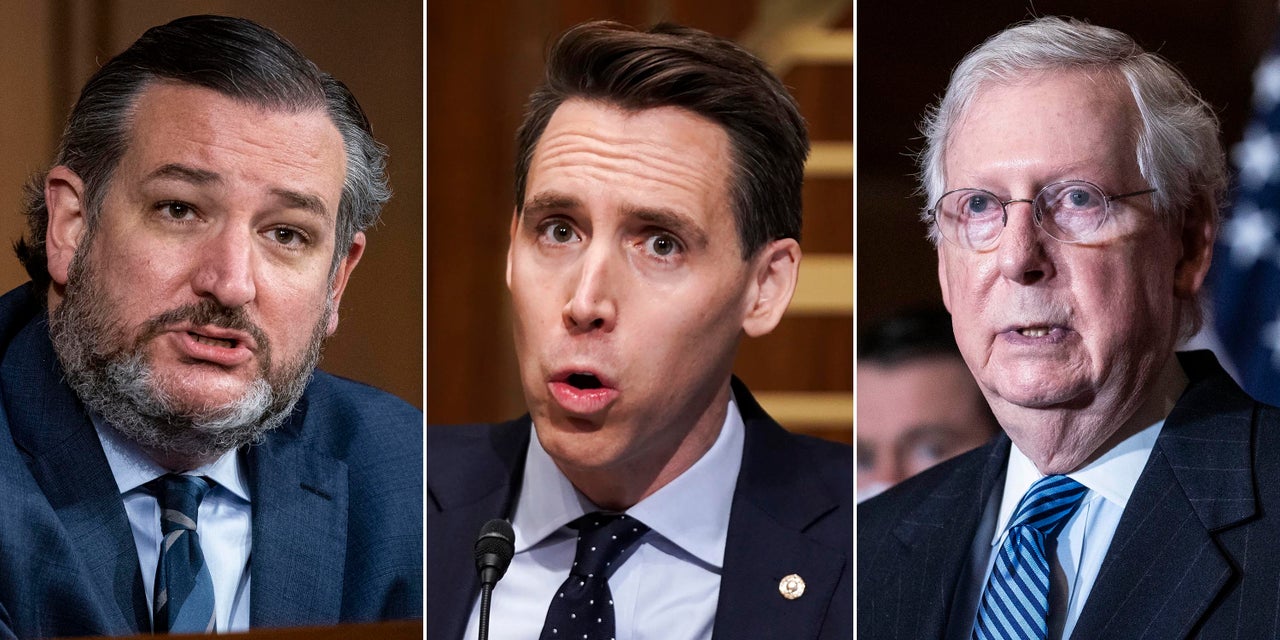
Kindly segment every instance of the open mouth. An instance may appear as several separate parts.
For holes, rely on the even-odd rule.
[[[238,341],[233,339],[224,339],[211,337],[189,331],[188,334],[196,342],[207,345],[224,348],[234,348],[238,345]]]
[[[580,373],[569,374],[565,382],[569,385],[578,389],[586,390],[599,389],[603,387],[599,379],[594,374]]]
[[[1017,330],[1018,333],[1024,336],[1033,338],[1046,337],[1051,331],[1051,327],[1028,327],[1026,328],[1022,328]]]

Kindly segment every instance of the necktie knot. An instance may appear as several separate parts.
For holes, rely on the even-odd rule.
[[[169,474],[156,479],[156,494],[161,513],[161,525],[162,533],[166,534],[179,530],[195,531],[199,505],[210,488],[210,483],[201,477],[173,474]]]
[[[579,532],[574,566],[571,570],[571,574],[584,577],[608,576],[619,563],[618,561],[649,529],[645,524],[625,514],[600,512],[595,512],[584,515],[568,525]]]
[[[1053,475],[1042,478],[1033,484],[1018,504],[1009,527],[1029,527],[1039,532],[1047,539],[1054,539],[1079,506],[1088,489],[1066,475]]]

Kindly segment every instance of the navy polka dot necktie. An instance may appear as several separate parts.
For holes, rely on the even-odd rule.
[[[196,521],[200,503],[211,485],[201,477],[169,474],[152,482],[160,505],[162,539],[154,587],[153,628],[156,633],[209,633],[215,631],[213,586],[208,567],[204,560],[196,530]]]
[[[540,638],[542,640],[612,640],[615,636],[615,620],[612,596],[607,579],[624,560],[624,555],[650,529],[639,521],[624,514],[597,512],[585,515],[568,525],[579,532],[575,557],[569,576],[553,596]]]

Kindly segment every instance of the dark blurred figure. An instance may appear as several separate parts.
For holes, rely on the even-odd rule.
[[[856,433],[858,501],[864,500],[931,466],[983,444],[997,432],[999,427],[956,346],[949,315],[942,309],[909,309],[880,320],[859,335],[857,359],[857,410]]]

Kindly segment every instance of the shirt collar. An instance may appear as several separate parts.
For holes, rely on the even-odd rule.
[[[706,563],[718,568],[722,566],[732,499],[742,460],[745,427],[735,400],[731,396],[723,425],[712,447],[686,471],[666,485],[626,511],[672,543]],[[530,549],[580,516],[598,508],[576,490],[541,446],[535,430],[531,436],[520,494],[512,523],[517,535],[515,549],[517,553]]]
[[[135,490],[170,471],[154,461],[139,445],[127,438],[94,412],[91,418],[119,491],[122,495]],[[251,502],[247,480],[237,450],[230,450],[213,462],[189,471],[189,475],[206,476],[245,502]]]
[[[1164,423],[1162,419],[1127,438],[1084,467],[1066,475],[1090,490],[1084,500],[1104,499],[1123,510],[1153,449]],[[1000,512],[992,542],[993,546],[999,542],[1019,502],[1034,483],[1044,476],[1014,442],[1011,448]]]

